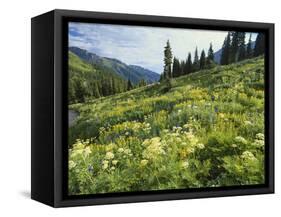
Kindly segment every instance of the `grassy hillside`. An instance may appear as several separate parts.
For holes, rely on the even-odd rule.
[[[85,104],[74,104],[69,107],[79,112],[76,124],[69,128],[69,194],[79,194],[170,189],[192,188],[257,184],[264,183],[264,80],[264,62],[262,57],[223,67],[221,66],[177,78],[169,82],[147,86],[111,96],[95,99]]]
[[[127,88],[127,82],[113,72],[88,63],[79,58],[78,56],[71,52],[69,52],[69,100],[71,103],[78,102],[82,102],[90,98],[97,98],[101,96],[106,96],[111,95],[117,93],[124,92]]]

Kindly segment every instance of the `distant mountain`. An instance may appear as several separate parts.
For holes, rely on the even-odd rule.
[[[129,65],[130,68],[133,69],[133,70],[141,75],[144,75],[146,79],[145,79],[148,83],[152,83],[159,80],[160,76],[159,74],[147,69],[140,66],[134,65]]]
[[[98,55],[91,52],[88,52],[87,50],[76,47],[69,47],[69,51],[70,51],[78,56],[78,57],[87,62],[94,65],[98,65],[100,69],[101,68],[107,69],[114,72],[121,77],[126,80],[130,79],[133,84],[137,84],[140,80],[144,79],[147,83],[152,83],[159,80],[160,76],[158,73],[152,71],[139,66],[132,65],[128,65],[117,59],[105,57],[98,56]]]
[[[219,64],[220,64],[222,52],[222,49],[220,49],[214,53],[214,61]],[[254,40],[251,44],[252,50],[255,46],[255,42]]]

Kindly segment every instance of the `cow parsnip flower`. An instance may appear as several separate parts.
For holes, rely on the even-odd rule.
[[[68,165],[69,167],[69,169],[73,169],[76,165],[76,163],[74,161],[70,160]]]
[[[104,160],[102,163],[102,169],[105,170],[108,168],[109,162],[110,161]]]
[[[187,161],[185,161],[181,163],[181,166],[185,169],[187,169],[189,166],[189,162]]]
[[[90,156],[88,155],[92,153],[92,152],[89,146],[85,148],[84,151],[84,156],[87,156],[85,157]]]
[[[205,147],[205,145],[201,143],[197,144],[196,147],[200,149],[204,149]]]
[[[111,152],[107,152],[105,156],[106,157],[104,158],[109,160],[114,158],[114,154]]]
[[[264,140],[264,134],[263,133],[259,133],[257,134],[256,135],[256,139],[260,140]]]
[[[119,160],[113,160],[112,163],[113,165],[117,165],[118,161]]]
[[[236,138],[235,136],[235,141],[238,143],[247,144],[247,140],[241,136],[237,136]]]
[[[257,160],[253,153],[249,151],[244,151],[241,156],[241,158],[245,160],[249,160],[252,161]]]
[[[123,153],[124,151],[124,149],[123,148],[119,148],[117,151],[120,153]]]

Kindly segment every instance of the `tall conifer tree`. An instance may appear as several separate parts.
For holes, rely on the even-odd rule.
[[[204,69],[206,64],[206,57],[205,52],[203,49],[200,56],[200,69]]]
[[[246,58],[251,58],[253,54],[252,43],[252,34],[250,34],[247,46],[246,53]]]
[[[229,31],[224,41],[222,48],[221,60],[220,61],[221,65],[225,65],[229,64],[230,60],[230,46],[231,40],[230,33]]]
[[[165,47],[164,48],[164,75],[165,79],[173,78],[172,77],[172,51],[169,40],[168,40]]]
[[[194,55],[193,67],[193,71],[198,71],[200,68],[199,58],[198,55],[198,51],[197,47],[196,47]]]
[[[265,42],[264,35],[263,33],[259,33],[257,36],[254,50],[254,55],[255,57],[260,55],[264,54],[265,46]]]

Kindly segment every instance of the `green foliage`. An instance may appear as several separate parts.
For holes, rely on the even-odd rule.
[[[224,41],[222,48],[221,61],[221,65],[226,65],[230,63],[230,59],[231,45],[231,38],[230,33],[229,31]]]
[[[200,56],[200,63],[199,61],[200,65],[200,69],[204,69],[206,66],[206,59],[205,52],[203,49]]]
[[[255,57],[260,55],[264,54],[265,46],[265,41],[264,34],[262,33],[260,33],[257,35],[256,42],[254,50],[254,55]]]
[[[74,124],[69,129],[69,191],[70,195],[169,189],[178,189],[225,186],[260,184],[265,183],[264,176],[264,61],[262,56],[227,66],[217,66],[211,69],[206,69],[180,77],[166,80],[160,83],[144,86],[125,92],[93,100],[89,103],[74,104],[69,107],[80,114]]]
[[[193,71],[198,71],[200,68],[200,63],[198,55],[198,51],[197,47],[196,47],[194,55],[193,66]]]
[[[104,96],[112,95],[118,93],[123,92],[127,90],[127,84],[125,80],[118,76],[113,72],[103,69],[96,65],[92,65],[82,60],[77,56],[71,52],[69,52],[69,86],[68,91],[69,103],[85,102],[88,99],[98,98]]]
[[[173,61],[172,59],[173,55],[172,57],[172,51],[169,40],[168,40],[165,47],[164,48],[164,77],[166,79],[172,78],[172,70],[171,66]]]

